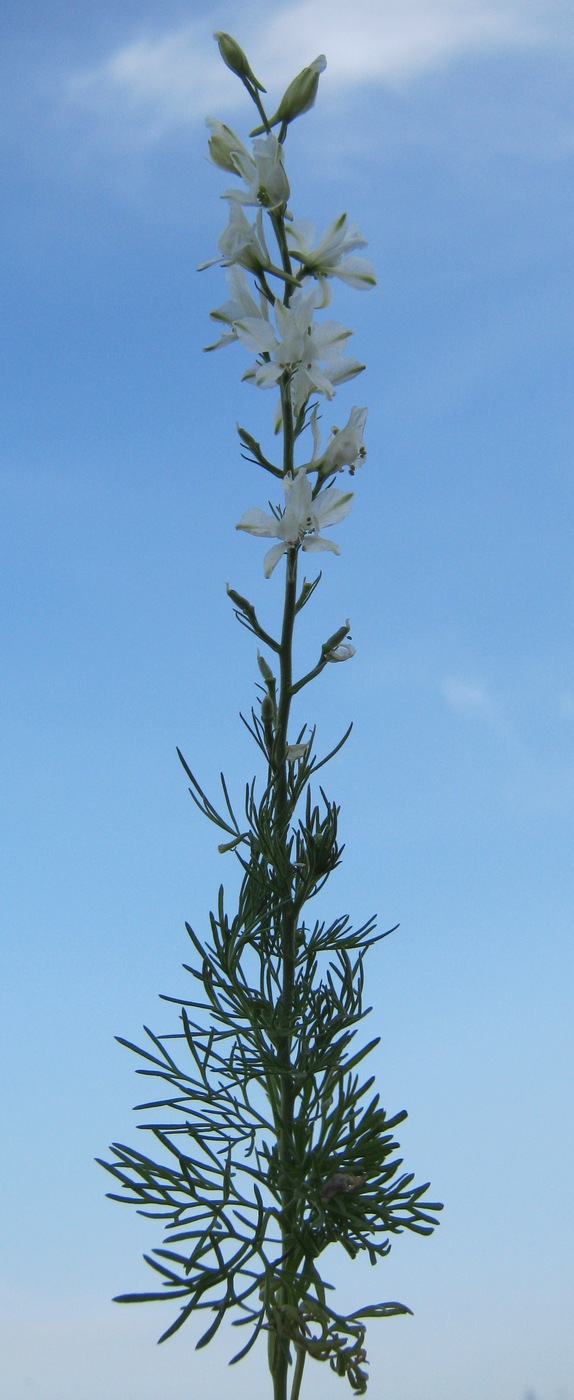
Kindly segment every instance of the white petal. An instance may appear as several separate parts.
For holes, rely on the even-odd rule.
[[[277,527],[279,522],[271,515],[258,508],[255,507],[248,510],[237,524],[235,528],[263,537],[277,537]]]
[[[267,388],[272,387],[277,383],[283,372],[282,366],[272,362],[267,362],[255,365],[255,371],[253,376],[258,387]]]
[[[344,493],[335,487],[328,487],[317,495],[314,502],[315,510],[321,527],[335,524],[347,516],[351,508],[353,496],[353,492]]]
[[[334,272],[339,278],[352,287],[361,290],[377,285],[373,265],[365,258],[353,256],[347,256],[338,265]]]
[[[304,254],[310,250],[314,241],[315,235],[315,228],[311,221],[304,219],[294,220],[287,225],[286,232],[287,240],[290,250]]]
[[[305,743],[288,745],[286,749],[286,757],[289,762],[295,762],[305,757],[310,747],[310,740]]]
[[[318,552],[328,550],[338,555],[340,554],[340,546],[335,542],[317,535],[309,535],[303,540],[302,547],[305,552]]]
[[[286,499],[300,521],[304,522],[307,517],[312,506],[312,490],[304,468],[299,468],[293,477],[286,477],[284,483]]]
[[[327,654],[326,658],[330,663],[343,662],[353,657],[356,653],[356,649],[352,643],[348,642],[340,645]]]
[[[212,344],[205,346],[204,349],[206,352],[211,351],[231,343],[237,343],[237,337],[233,334],[225,334],[220,337],[220,339]]]
[[[281,543],[272,547],[266,554],[264,558],[264,575],[268,579],[282,556],[287,550],[289,546],[285,543]]]
[[[328,368],[329,376],[332,384],[336,385],[344,382],[354,377],[365,369],[365,365],[349,357],[345,357],[341,356],[329,363]]]
[[[334,395],[334,391],[331,379],[326,376],[319,367],[317,360],[305,366],[306,375],[311,384],[319,393],[323,393],[330,401]]]
[[[347,340],[352,333],[352,331],[333,320],[327,320],[314,327],[313,336],[313,340],[315,344],[319,349],[319,353],[330,346]]]
[[[270,324],[261,317],[248,316],[234,322],[233,326],[238,338],[247,348],[260,352],[264,351],[271,352],[277,345],[275,334]]]

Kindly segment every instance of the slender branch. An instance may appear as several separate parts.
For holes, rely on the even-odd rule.
[[[323,654],[321,658],[313,669],[292,685],[292,696],[297,693],[312,680],[318,676],[328,663],[328,658]]]

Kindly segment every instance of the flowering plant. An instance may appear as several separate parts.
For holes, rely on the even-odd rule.
[[[348,619],[322,644],[315,667],[296,678],[293,657],[294,626],[321,579],[298,582],[299,554],[340,550],[328,531],[348,517],[353,493],[333,483],[346,466],[352,476],[363,461],[366,408],[353,406],[346,424],[321,443],[317,397],[332,399],[337,385],[358,375],[364,366],[343,352],[351,332],[335,321],[316,319],[329,303],[333,277],[364,290],[376,281],[359,231],[343,214],[317,239],[309,223],[292,219],[283,151],[290,124],[313,105],[325,59],[321,55],[292,81],[272,118],[265,115],[262,87],[235,39],[218,32],[220,53],[254,102],[260,120],[251,152],[227,125],[208,118],[210,159],[235,179],[226,194],[230,220],[218,243],[231,297],[211,314],[222,333],[210,350],[236,343],[256,356],[242,378],[276,394],[275,428],[282,436],[282,461],[272,462],[246,428],[237,429],[246,457],[281,483],[283,500],[268,511],[253,505],[236,524],[240,531],[274,541],[262,561],[266,580],[284,560],[284,595],[280,626],[268,631],[250,601],[228,585],[227,591],[238,620],[259,640],[260,703],[247,725],[263,760],[263,791],[249,783],[240,820],[224,779],[222,807],[212,802],[180,753],[198,809],[223,833],[220,852],[233,852],[242,870],[237,909],[229,913],[222,888],[206,939],[187,926],[194,952],[192,994],[181,1005],[181,1028],[174,1036],[148,1034],[147,1048],[122,1041],[145,1062],[138,1072],[164,1083],[162,1098],[140,1106],[162,1110],[160,1121],[144,1125],[162,1151],[158,1160],[118,1143],[105,1166],[120,1185],[113,1197],[163,1220],[167,1236],[147,1261],[162,1281],[158,1292],[123,1295],[118,1301],[179,1300],[181,1309],[162,1336],[166,1339],[194,1314],[212,1314],[197,1346],[209,1343],[227,1312],[248,1337],[232,1360],[239,1361],[264,1334],[274,1400],[299,1400],[306,1359],[325,1361],[361,1395],[366,1389],[365,1320],[409,1312],[400,1302],[371,1303],[345,1315],[334,1311],[321,1265],[325,1248],[337,1242],[351,1259],[364,1251],[373,1265],[390,1252],[390,1238],[407,1229],[423,1235],[432,1232],[440,1205],[426,1202],[427,1185],[417,1186],[395,1153],[394,1131],[406,1112],[388,1116],[360,1068],[378,1039],[356,1046],[357,1029],[368,1012],[363,1003],[364,954],[381,937],[371,919],[355,930],[345,915],[328,924],[306,912],[342,858],[338,834],[339,806],[312,782],[349,736],[322,758],[315,752],[315,728],[291,732],[293,699],[326,667],[354,656]]]

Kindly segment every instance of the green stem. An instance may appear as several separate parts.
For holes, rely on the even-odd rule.
[[[280,1088],[280,1111],[278,1125],[278,1150],[280,1169],[282,1263],[281,1270],[283,1283],[278,1290],[278,1306],[289,1299],[288,1281],[293,1272],[292,1246],[295,1220],[293,1198],[292,1175],[295,1092],[292,1064],[292,1033],[293,995],[295,982],[297,915],[293,902],[291,880],[288,874],[289,808],[287,745],[289,720],[293,691],[293,638],[297,596],[297,545],[287,550],[284,605],[280,649],[280,687],[272,762],[275,778],[275,836],[281,852],[281,864],[276,873],[280,905],[278,914],[281,942],[282,977],[280,1000],[281,1026],[277,1041],[277,1054]],[[294,473],[294,425],[289,374],[286,370],[281,382],[281,396],[283,435],[283,475]],[[287,1400],[289,1354],[284,1342],[277,1334],[274,1339],[272,1372],[275,1400]],[[271,215],[286,277],[292,276],[283,215]],[[291,292],[290,280],[285,282],[284,303],[288,306]],[[301,1370],[298,1357],[295,1378],[299,1395]]]
[[[306,1354],[303,1348],[297,1346],[296,1351],[296,1361],[290,1400],[299,1400],[301,1385],[306,1358]]]
[[[271,133],[271,129],[268,118],[264,109],[262,103],[258,90],[244,80],[244,84],[247,88],[248,92],[257,108],[259,115],[267,133]]]

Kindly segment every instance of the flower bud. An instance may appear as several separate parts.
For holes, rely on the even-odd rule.
[[[315,102],[320,74],[327,66],[325,56],[321,54],[308,66],[301,71],[288,87],[283,96],[275,114],[268,125],[273,126],[280,122],[286,125],[311,108]],[[258,127],[251,133],[252,137],[263,131],[265,127]]]
[[[230,127],[214,118],[206,117],[205,123],[211,131],[211,135],[208,141],[209,156],[214,164],[227,171],[241,176],[241,160],[251,162],[251,157],[240,139]]]
[[[236,608],[248,618],[251,619],[255,618],[255,610],[253,605],[235,590],[230,588],[229,584],[226,584],[226,590],[227,594]]]
[[[304,68],[288,87],[280,103],[277,114],[282,121],[289,122],[310,109],[314,104],[318,88],[319,77],[326,67],[326,58],[322,53],[308,66]]]
[[[347,659],[355,653],[355,648],[349,643],[345,643],[345,639],[349,636],[350,630],[350,622],[348,618],[346,624],[338,629],[322,646],[322,654],[325,660],[330,661],[337,661]]]
[[[243,81],[247,81],[262,92],[266,91],[262,84],[257,80],[251,69],[245,54],[235,39],[225,31],[215,31],[214,36],[217,42],[221,56],[227,67]]]
[[[271,669],[271,668],[258,649],[257,654],[257,661],[260,672],[267,685],[271,683],[275,684],[275,678]]]
[[[261,701],[261,720],[264,725],[273,724],[275,717],[275,706],[271,696],[268,691]]]
[[[226,853],[235,850],[241,842],[245,841],[248,837],[248,833],[241,833],[228,842],[218,845],[218,853]]]
[[[349,616],[343,627],[337,627],[337,631],[333,631],[333,636],[324,641],[321,649],[323,653],[323,657],[329,658],[330,652],[335,651],[346,637],[348,637],[351,629],[351,625],[349,621]]]

